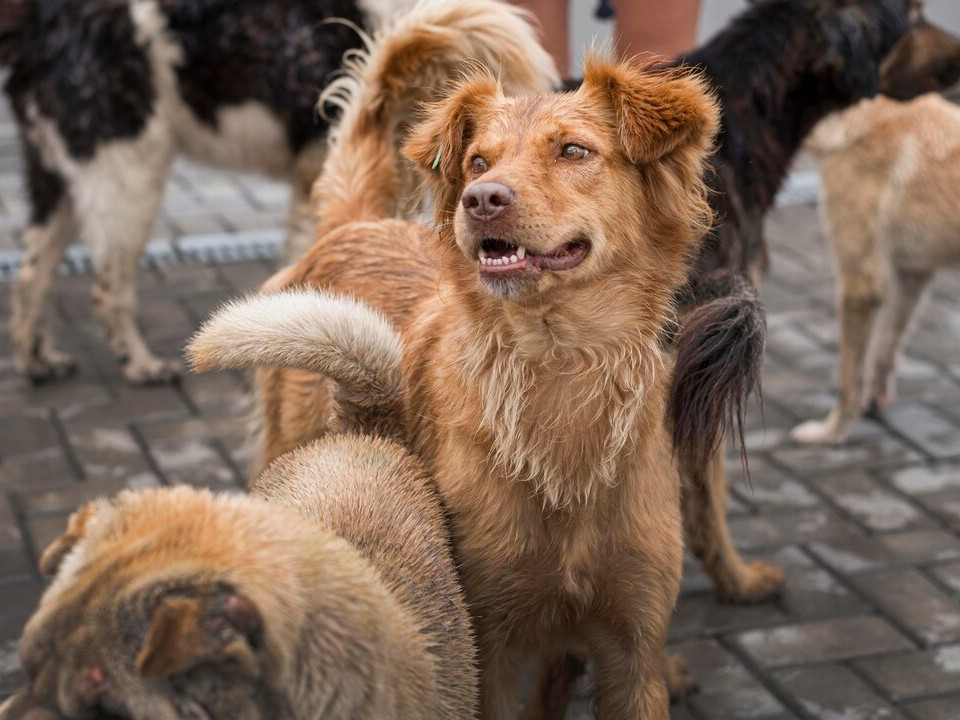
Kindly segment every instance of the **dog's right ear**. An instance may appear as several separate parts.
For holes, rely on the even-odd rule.
[[[73,549],[86,532],[90,521],[96,514],[100,506],[98,502],[92,502],[83,506],[71,515],[68,522],[67,529],[45,549],[39,560],[39,571],[46,576],[54,576],[58,571],[64,559]]]
[[[403,153],[426,178],[436,195],[438,211],[459,199],[463,184],[463,163],[465,150],[473,136],[479,120],[492,108],[500,90],[494,78],[485,74],[479,74],[460,83],[447,98],[427,106],[425,118],[412,129],[404,145]]]

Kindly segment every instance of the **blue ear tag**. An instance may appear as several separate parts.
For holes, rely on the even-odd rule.
[[[437,153],[431,167],[431,171],[436,171],[440,164],[441,160],[442,150],[442,146],[438,148]]]

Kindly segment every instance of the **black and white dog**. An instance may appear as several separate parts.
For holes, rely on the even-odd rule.
[[[369,32],[412,4],[412,0],[0,0],[0,61],[10,69],[6,87],[21,134],[31,214],[25,233],[26,257],[12,293],[12,341],[17,369],[36,382],[66,375],[75,367],[70,357],[55,349],[41,319],[63,251],[77,232],[88,242],[96,272],[93,300],[129,382],[148,383],[173,379],[180,369],[180,362],[158,358],[149,350],[136,324],[136,282],[138,265],[161,201],[170,164],[177,153],[220,167],[257,172],[292,183],[291,247],[294,253],[310,242],[307,202],[310,184],[320,168],[325,150],[326,121],[316,113],[316,99],[347,51],[362,44],[357,27]],[[337,17],[350,22],[325,22]]]

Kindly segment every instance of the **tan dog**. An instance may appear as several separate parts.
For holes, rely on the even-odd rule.
[[[448,534],[436,490],[420,463],[393,442],[351,435],[323,439],[278,459],[255,484],[255,497],[218,495],[186,487],[125,493],[87,505],[72,517],[67,531],[42,554],[41,570],[57,575],[24,632],[20,652],[30,684],[0,708],[1,720],[93,717],[156,718],[392,720],[470,718],[476,713],[476,675],[470,626],[451,555]]]
[[[587,64],[584,84],[577,93],[508,97],[489,74],[478,72],[432,109],[405,145],[407,155],[427,178],[437,205],[437,228],[377,220],[388,215],[395,158],[384,144],[384,108],[361,99],[383,96],[384,82],[359,83],[316,193],[325,228],[303,260],[271,281],[271,288],[301,285],[345,289],[381,308],[403,332],[402,375],[408,441],[435,475],[453,524],[456,550],[480,642],[483,718],[509,718],[518,711],[517,678],[526,663],[545,663],[573,649],[594,660],[597,718],[667,718],[669,701],[664,676],[664,644],[679,585],[682,549],[679,478],[666,410],[671,361],[661,339],[673,316],[672,297],[686,279],[688,257],[710,218],[701,174],[716,126],[717,105],[692,74],[655,72],[632,63],[612,64],[593,58]],[[194,339],[190,357],[200,367],[272,364],[325,372],[349,386],[384,387],[366,379],[383,375],[374,346],[357,343],[364,333],[340,320],[341,311],[330,296],[286,293],[229,307]],[[286,438],[317,432],[316,415],[298,415],[309,393],[297,395],[263,384],[268,432],[276,417],[297,418]],[[319,408],[351,406],[358,398],[331,398],[315,379],[311,390]],[[534,702],[529,715],[543,715]]]
[[[896,357],[908,326],[937,268],[960,265],[960,118],[958,107],[936,95],[926,95],[905,104],[881,97],[855,106],[820,122],[807,144],[818,160],[823,187],[822,216],[834,257],[838,286],[839,350],[836,404],[823,421],[807,421],[794,429],[791,436],[800,443],[836,443],[845,437],[851,423],[867,409],[876,413],[888,406],[894,397]]]

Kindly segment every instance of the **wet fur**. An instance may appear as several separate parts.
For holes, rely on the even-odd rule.
[[[388,720],[470,718],[476,713],[477,681],[472,634],[449,543],[449,534],[435,486],[420,463],[393,442],[354,435],[331,436],[282,457],[259,478],[250,496],[217,495],[188,487],[131,492],[85,506],[72,517],[67,531],[44,552],[40,567],[55,578],[25,629],[20,651],[29,684],[0,708],[1,719],[93,717],[98,712],[138,720],[157,717],[229,719],[322,718],[330,720]]]
[[[435,476],[451,518],[467,598],[479,627],[483,717],[511,718],[519,706],[517,675],[530,662],[544,667],[571,648],[595,661],[598,717],[668,717],[664,640],[679,584],[682,537],[679,476],[666,419],[671,357],[662,350],[661,336],[673,316],[672,297],[687,275],[689,255],[709,218],[701,175],[713,128],[713,103],[694,77],[592,60],[582,90],[574,95],[506,97],[494,79],[480,72],[430,108],[424,122],[413,129],[404,151],[427,179],[438,208],[435,228],[379,220],[358,210],[352,221],[326,230],[303,259],[268,282],[268,290],[299,286],[353,293],[388,315],[403,337],[407,440]],[[581,269],[546,274],[533,285],[522,281],[481,285],[477,273],[476,234],[459,210],[473,152],[488,156],[492,169],[484,176],[511,184],[526,200],[506,232],[536,252],[545,252],[580,232],[589,233],[594,245]],[[344,158],[318,181],[317,200],[333,218],[345,204],[374,209],[365,186],[342,181],[338,171],[396,161],[388,144],[371,155],[371,116],[361,113],[341,128],[336,151]],[[276,385],[260,384],[265,407],[283,407],[291,440],[322,432],[301,395],[276,395]],[[591,143],[597,154],[582,166],[559,166],[550,133]],[[372,185],[383,209],[391,205],[391,185]],[[231,320],[242,334],[245,312],[237,307]],[[416,303],[398,305],[402,290],[416,292]],[[634,186],[626,207],[618,190]],[[267,445],[265,459],[280,448]]]

